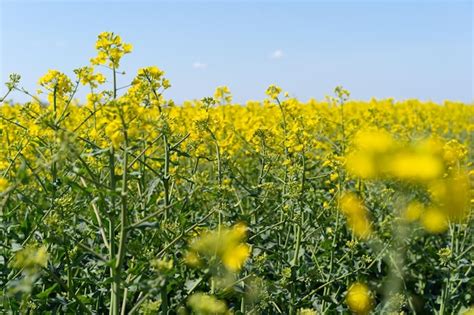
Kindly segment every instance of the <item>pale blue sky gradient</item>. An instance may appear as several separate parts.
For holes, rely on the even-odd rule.
[[[87,64],[95,54],[94,45],[97,34],[103,31],[114,31],[134,45],[133,53],[124,57],[121,67],[128,74],[119,78],[119,85],[127,85],[139,67],[156,65],[164,70],[172,85],[166,96],[180,102],[186,99],[197,99],[211,95],[217,85],[228,85],[238,103],[250,99],[262,99],[267,85],[274,83],[305,101],[311,97],[320,99],[331,93],[335,85],[342,85],[351,91],[353,99],[362,99],[394,97],[398,99],[415,98],[439,101],[447,99],[469,102],[473,101],[473,6],[471,1],[307,1],[303,2],[287,1],[167,1],[26,1],[0,0],[0,80],[5,82],[12,71],[22,75],[22,85],[30,91],[36,91],[38,78],[49,69],[56,69],[71,75],[73,69]],[[15,100],[25,100],[24,96],[15,93]],[[80,96],[88,91],[83,87]]]

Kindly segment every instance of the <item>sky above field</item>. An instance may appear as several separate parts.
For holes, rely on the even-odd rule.
[[[124,41],[133,44],[134,52],[124,57],[121,67],[127,74],[119,77],[119,86],[128,84],[138,68],[154,64],[164,70],[172,85],[165,95],[178,102],[212,95],[216,86],[229,85],[235,101],[242,102],[251,99],[264,99],[266,86],[273,83],[281,86],[293,96],[306,100],[312,97],[319,99],[331,94],[335,86],[341,85],[350,90],[354,99],[362,99],[394,97],[398,99],[416,98],[439,101],[447,99],[469,102],[473,101],[473,6],[471,1],[354,1],[177,1],[42,1],[0,0],[0,80],[5,82],[12,71],[22,75],[22,86],[33,92],[37,89],[37,80],[49,69],[56,69],[73,76],[72,70],[88,63],[90,58],[95,56],[94,44],[98,33],[105,31],[112,31],[121,35]],[[15,100],[24,101],[26,97],[16,93]],[[79,94],[82,98],[88,90],[83,88]],[[105,73],[109,69],[99,69]]]

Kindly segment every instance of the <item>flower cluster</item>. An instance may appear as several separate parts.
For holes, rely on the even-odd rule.
[[[349,226],[358,237],[363,238],[367,238],[371,235],[372,231],[366,208],[363,204],[362,200],[352,193],[346,193],[339,199],[340,207],[342,211],[346,216],[348,221]]]
[[[48,100],[51,105],[56,102],[58,104],[62,102],[66,101],[72,91],[73,87],[71,80],[63,73],[59,71],[55,70],[49,70],[44,76],[39,79],[39,85],[46,89],[48,92]]]
[[[206,257],[209,259],[218,258],[229,271],[235,272],[240,270],[250,254],[250,249],[249,245],[243,242],[246,236],[247,227],[242,224],[238,224],[230,228],[221,227],[216,231],[210,231],[204,232],[195,240],[191,243],[189,252],[186,259],[190,265],[197,265],[201,263],[201,258]]]
[[[99,34],[98,38],[96,42],[96,48],[98,51],[98,55],[91,59],[91,63],[95,65],[104,65],[106,64],[110,67],[115,69],[119,68],[119,64],[122,57],[132,51],[132,45],[127,43],[123,43],[121,37],[117,35],[112,32],[104,32]]]
[[[80,81],[83,85],[88,85],[92,88],[96,88],[101,84],[105,83],[106,79],[104,75],[100,73],[94,73],[94,68],[90,66],[86,66],[75,70],[75,72],[78,77]]]

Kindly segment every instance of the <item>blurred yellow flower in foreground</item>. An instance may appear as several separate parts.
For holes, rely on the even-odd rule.
[[[201,258],[206,257],[209,259],[216,257],[220,259],[220,260],[227,270],[234,272],[239,271],[249,256],[251,250],[248,244],[243,242],[246,236],[247,225],[239,223],[230,228],[222,227],[214,231],[203,232],[198,238],[194,240],[190,246],[190,249],[185,258],[186,262],[192,266],[197,266],[201,264]]]
[[[361,283],[353,283],[350,287],[347,293],[346,299],[346,303],[351,311],[357,314],[368,314],[372,308],[373,301],[371,295],[369,288],[365,284]]]
[[[382,178],[394,179],[411,182],[422,182],[436,179],[442,176],[444,169],[444,161],[440,153],[441,147],[434,141],[429,142],[430,146],[423,142],[419,143],[404,143],[400,141],[395,141],[385,130],[369,131],[364,131],[358,132],[354,138],[353,143],[353,150],[347,156],[347,160],[346,167],[349,173],[357,177],[368,179]]]
[[[229,270],[234,271],[238,271],[242,268],[243,264],[249,256],[250,252],[250,247],[246,244],[240,244],[232,248],[227,249],[222,256],[223,263]]]
[[[47,250],[45,246],[40,246],[30,245],[17,252],[12,262],[11,261],[11,266],[15,268],[29,270],[35,270],[39,267],[46,267],[48,260],[49,254],[48,256]]]
[[[201,315],[222,314],[230,314],[224,301],[218,300],[216,297],[202,293],[196,293],[189,297],[187,304],[193,310],[193,314]]]
[[[429,232],[434,234],[441,233],[447,230],[448,226],[448,221],[447,217],[444,212],[439,209],[435,208],[430,208],[424,212],[421,218],[421,222],[424,228]]]
[[[370,223],[368,218],[367,211],[362,201],[359,197],[352,193],[345,193],[340,199],[340,206],[341,210],[346,216],[349,226],[357,237],[362,238],[367,238],[371,236],[372,230]]]
[[[465,173],[458,173],[460,174],[455,174],[441,180],[436,181],[430,184],[429,189],[432,201],[440,207],[449,218],[451,220],[459,222],[464,220],[468,217],[470,208],[469,204],[471,196],[469,176]]]
[[[9,184],[8,180],[4,178],[0,178],[0,193],[4,191],[8,188]]]
[[[404,217],[407,221],[412,222],[413,222],[419,219],[422,214],[424,207],[421,203],[415,201],[410,203],[407,207],[404,212]]]
[[[442,161],[437,157],[433,155],[413,152],[401,152],[393,156],[388,171],[394,177],[403,180],[422,180],[420,181],[435,179],[442,175],[443,169]]]

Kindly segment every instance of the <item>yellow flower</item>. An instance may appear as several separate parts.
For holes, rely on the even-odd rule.
[[[364,131],[356,134],[353,143],[353,149],[347,156],[347,160],[346,167],[349,173],[355,176],[366,179],[391,179],[400,180],[408,182],[427,182],[441,177],[445,170],[445,165],[440,153],[440,146],[437,141],[430,139],[420,142],[412,143],[396,142],[386,131]]]
[[[419,219],[422,214],[423,210],[423,204],[420,203],[415,201],[416,202],[411,202],[407,207],[404,212],[404,218],[409,222],[413,222]]]
[[[298,310],[297,315],[316,315],[318,314],[316,310],[308,308],[303,308]]]
[[[450,219],[459,222],[461,222],[468,217],[470,210],[469,204],[471,196],[469,176],[465,173],[458,173],[460,174],[455,174],[441,180],[436,181],[431,184],[429,188],[433,202],[440,207]]]
[[[222,301],[213,296],[202,293],[196,293],[189,297],[187,303],[189,307],[193,310],[193,314],[202,315],[227,314],[228,314],[226,303]]]
[[[14,258],[11,263],[12,267],[20,269],[25,268],[23,269],[30,270],[35,270],[39,267],[46,267],[48,261],[49,255],[48,255],[46,247],[44,246],[29,245],[16,253]]]
[[[250,254],[250,247],[246,244],[240,244],[234,247],[229,248],[223,253],[222,258],[223,263],[226,268],[231,271],[235,272],[240,270]]]
[[[384,155],[394,149],[395,143],[391,135],[387,132],[383,130],[372,130],[370,131],[361,131],[356,134],[353,141],[354,151],[348,154],[347,157],[346,167],[349,173],[358,177],[368,179],[382,176],[381,163]]]
[[[377,175],[376,163],[371,155],[364,152],[354,152],[349,154],[347,158],[346,169],[347,167],[348,172],[357,177],[368,179],[376,177]]]
[[[163,273],[169,272],[173,267],[173,261],[172,259],[166,260],[168,259],[156,259],[152,261],[151,261],[150,265],[151,263],[152,268],[158,272]]]
[[[48,100],[51,105],[55,100],[57,105],[65,101],[69,95],[72,91],[73,87],[71,80],[64,74],[56,70],[49,70],[44,76],[39,79],[39,84],[48,91]]]
[[[372,233],[372,229],[367,215],[367,211],[361,200],[355,194],[351,193],[346,193],[340,198],[339,202],[341,211],[346,215],[348,225],[357,237],[362,238],[368,238]]]
[[[346,193],[341,197],[340,202],[340,206],[343,213],[349,216],[355,216],[364,215],[365,213],[365,209],[363,205],[361,200],[353,193]]]
[[[371,295],[369,288],[365,284],[361,283],[353,283],[350,287],[347,293],[346,299],[346,303],[351,311],[357,314],[368,314],[372,308],[373,301]]]
[[[106,80],[104,75],[100,73],[98,73],[94,74],[94,68],[90,66],[86,66],[75,70],[74,71],[83,85],[89,84],[92,88],[97,88],[99,84],[103,84]]]
[[[130,53],[132,50],[132,44],[123,43],[120,36],[115,34],[111,32],[104,32],[99,34],[96,43],[96,47],[98,54],[96,57],[91,59],[91,63],[95,65],[105,64],[109,60],[108,67],[118,68],[120,60],[124,55]]]
[[[7,179],[3,178],[0,177],[0,193],[4,191],[6,191],[9,186],[9,183]]]
[[[231,228],[222,227],[215,231],[210,231],[204,232],[196,239],[192,243],[189,251],[185,258],[188,265],[197,265],[201,263],[199,257],[207,257],[211,259],[216,256],[218,257],[226,269],[232,272],[236,272],[240,270],[250,254],[250,248],[247,244],[242,242],[246,236],[247,226],[239,222]]]
[[[467,148],[456,140],[451,140],[445,144],[443,148],[443,157],[445,161],[449,164],[454,164],[463,159],[467,156],[468,151]]]
[[[228,104],[232,102],[232,96],[230,90],[227,86],[220,86],[216,88],[214,95],[214,99],[217,103],[222,105],[224,104]]]
[[[192,267],[196,267],[200,265],[201,263],[201,262],[198,255],[194,252],[190,251],[192,252],[187,252],[184,258],[185,263],[188,265]]]
[[[421,222],[424,228],[430,233],[437,234],[445,232],[448,228],[448,219],[444,212],[436,208],[430,208],[424,212],[421,218]]]
[[[364,131],[358,132],[354,139],[354,143],[357,149],[365,152],[374,153],[386,153],[394,147],[394,141],[391,135],[387,132],[383,130],[374,130],[370,131]]]
[[[394,177],[404,180],[418,180],[425,181],[439,178],[443,171],[443,165],[440,159],[434,156],[426,154],[406,153],[401,153],[396,155],[395,155],[390,163],[390,171]]]
[[[133,48],[132,44],[128,43],[124,43],[123,46],[123,50],[125,54],[128,53],[130,53],[133,49]]]
[[[120,146],[124,140],[123,128],[121,123],[116,119],[117,120],[114,120],[106,126],[105,131],[105,133],[110,140],[114,148],[120,148]]]
[[[281,88],[275,85],[271,85],[267,88],[266,93],[269,97],[270,96],[271,99],[277,99],[282,90]]]

